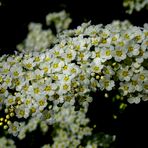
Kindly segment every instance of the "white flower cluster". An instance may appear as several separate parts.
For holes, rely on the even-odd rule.
[[[147,69],[148,47],[148,30],[145,28],[135,27],[126,21],[124,22],[116,21],[105,26],[101,25],[90,25],[90,23],[83,24],[76,29],[72,30],[67,30],[59,34],[58,41],[52,49],[47,49],[47,44],[45,45],[45,49],[40,52],[33,50],[29,52],[20,53],[16,52],[15,55],[3,55],[0,59],[0,108],[1,114],[0,121],[0,125],[3,125],[4,129],[8,129],[9,133],[21,139],[25,138],[26,132],[30,132],[36,129],[39,122],[44,133],[48,130],[48,126],[52,125],[57,134],[54,138],[53,136],[54,143],[52,147],[62,147],[66,145],[69,147],[77,147],[80,143],[83,137],[91,134],[91,128],[87,127],[88,120],[85,116],[89,103],[93,99],[89,96],[90,92],[99,90],[106,92],[116,90],[120,95],[125,97],[131,103],[139,103],[141,99],[146,100],[148,99],[148,73]],[[74,111],[77,106],[81,106],[79,111]],[[41,41],[41,46],[45,44]]]
[[[46,48],[50,48],[51,45],[55,43],[57,38],[50,27],[47,29],[42,29],[42,24],[38,23],[30,23],[28,28],[29,30],[29,32],[26,39],[25,39],[23,43],[19,44],[17,47],[18,51],[23,52],[27,52],[36,51],[40,52],[44,50],[46,50]],[[71,19],[67,13],[63,10],[63,11],[51,13],[46,16],[46,25],[49,26],[53,23],[53,24],[55,27],[57,33],[62,31],[63,30],[68,29],[69,26],[71,22]]]
[[[55,35],[53,34],[51,29],[46,30],[42,30],[42,24],[38,23],[30,23],[29,26],[29,32],[27,37],[24,41],[24,42],[18,45],[17,48],[20,52],[24,52],[24,48],[25,50],[25,52],[38,51],[38,52],[46,49],[46,47],[50,47],[51,45],[56,39]]]
[[[1,137],[0,140],[0,148],[16,148],[16,147],[13,140],[12,139],[8,139],[5,137]]]
[[[66,13],[65,10],[62,11],[58,13],[54,13],[56,12],[48,14],[46,17],[46,23],[48,26],[52,24],[53,23],[54,23],[57,33],[62,32],[60,31],[68,29],[70,24],[72,21],[72,19],[68,16],[70,15]]]
[[[24,54],[22,53],[10,56],[9,57],[5,56],[1,57],[0,70],[1,74],[0,89],[1,106],[4,106],[5,106],[5,111],[8,121],[7,123],[9,127],[8,132],[16,136],[24,131],[36,129],[28,127],[38,125],[34,123],[39,122],[42,118],[49,124],[53,124],[56,116],[53,107],[56,107],[59,103],[70,102],[72,106],[75,102],[74,98],[81,99],[84,103],[83,99],[90,103],[91,99],[85,96],[85,93],[90,92],[85,87],[78,83],[79,79],[84,77],[81,70],[77,64],[69,62],[60,57],[60,53],[58,54],[58,50],[50,50],[43,53],[33,52],[34,53]],[[9,119],[12,117],[14,118],[14,114],[16,118],[17,116],[17,121],[10,123]],[[20,119],[29,120],[28,123],[18,122]],[[78,93],[80,91],[81,95]],[[1,107],[1,111],[3,108]]]
[[[97,89],[110,91],[115,88],[124,96],[127,96],[129,103],[139,103],[141,99],[146,100],[148,99],[147,95],[148,91],[148,73],[147,69],[148,65],[147,66],[148,50],[147,52],[148,46],[148,31],[146,27],[144,28],[136,27],[129,24],[127,28],[126,25],[122,28],[118,22],[114,22],[113,24],[108,25],[102,28],[101,25],[93,26],[89,26],[89,24],[84,24],[80,27],[74,30],[66,31],[60,36],[60,44],[66,40],[66,45],[67,49],[74,48],[77,52],[77,57],[75,60],[82,70],[84,68],[90,76],[89,80],[94,79],[96,84],[95,90]],[[127,20],[124,24],[128,24]],[[89,87],[92,86],[90,82]]]
[[[62,147],[66,148],[67,147],[71,147],[75,148],[81,145],[81,140],[83,140],[84,136],[88,136],[92,134],[91,132],[92,130],[91,128],[87,127],[87,123],[90,121],[85,117],[87,115],[85,115],[87,111],[87,107],[85,105],[84,109],[80,109],[79,111],[75,111],[75,107],[73,105],[72,107],[70,103],[65,103],[63,107],[59,108],[58,109],[56,114],[55,115],[56,120],[57,118],[57,123],[54,125],[55,129],[55,135],[53,138],[53,143],[52,145],[48,144],[49,147],[52,148],[58,147]]]
[[[116,137],[115,135],[111,135],[105,134],[101,132],[97,134],[96,134],[92,137],[94,137],[92,140],[88,141],[86,147],[84,148],[99,148],[97,147],[102,148],[110,148],[112,143],[115,141]]]
[[[145,7],[148,8],[148,0],[124,0],[123,5],[123,6],[127,8],[127,12],[126,10],[127,13],[132,14],[132,13],[134,10],[139,11]]]

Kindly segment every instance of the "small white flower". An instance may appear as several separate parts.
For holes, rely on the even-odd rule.
[[[34,72],[32,71],[27,71],[24,75],[24,76],[27,81],[35,79]]]
[[[67,83],[71,82],[71,81],[73,77],[70,75],[65,74],[63,75],[59,75],[59,77],[60,81],[65,83],[66,81]]]
[[[133,39],[134,36],[132,31],[130,30],[131,31],[128,30],[126,31],[125,31],[123,35],[121,36],[123,36],[123,40],[131,41],[129,40]]]
[[[21,140],[25,138],[26,137],[26,133],[28,129],[26,128],[28,127],[22,127],[20,130],[19,135],[18,133],[18,138]]]
[[[44,53],[34,52],[33,51],[33,56],[32,54],[34,61],[34,63],[38,64],[39,63],[43,62],[43,61],[45,58],[45,54]]]
[[[110,31],[107,29],[103,29],[100,35],[101,37],[106,38],[110,35]]]
[[[58,72],[61,71],[62,67],[64,66],[64,62],[60,60],[56,59],[55,59],[51,65],[52,70],[51,68],[52,73]]]
[[[120,82],[120,85],[119,90],[121,90],[121,94],[124,96],[125,96],[131,92],[132,92],[133,87],[130,86],[130,83],[126,82],[127,83]]]
[[[11,95],[9,95],[5,101],[6,106],[9,106],[15,104],[15,97]]]
[[[26,96],[26,97],[23,101],[24,104],[26,108],[30,109],[32,105],[33,101],[34,102],[32,98],[30,96]]]
[[[142,97],[143,102],[144,101],[148,101],[148,95],[146,94],[145,93]]]
[[[20,124],[19,123],[15,121],[15,122],[9,125],[9,127],[8,132],[14,136],[17,136],[20,129]]]
[[[50,51],[51,50],[47,51],[44,53],[45,55],[44,61],[49,63],[50,64],[52,62],[53,56],[52,52]]]
[[[50,75],[51,71],[50,65],[51,66],[48,62],[43,62],[45,63],[41,63],[39,66],[39,67],[41,70],[41,72],[42,70],[44,74]]]
[[[115,45],[119,48],[125,48],[125,47],[127,43],[128,42],[122,39],[124,38],[120,37],[118,40],[117,44]]]
[[[30,87],[29,85],[28,92],[27,93],[34,97],[34,96],[38,96],[39,95],[43,92],[43,88],[39,85],[37,83],[33,83]]]
[[[9,88],[12,84],[12,77],[9,76],[11,75],[7,75],[4,79],[4,85],[7,85]]]
[[[65,53],[62,55],[61,54],[62,58],[64,58],[65,61],[69,63],[73,60],[74,60],[76,56],[76,52],[74,50],[68,49],[67,49]]]
[[[128,50],[127,54],[129,57],[136,56],[138,55],[140,51],[139,52],[140,45],[138,44],[134,44],[134,42],[132,46],[132,43],[129,43],[128,48],[127,46]]]
[[[26,69],[33,70],[33,68],[37,65],[34,63],[34,59],[32,58],[28,59],[24,59],[23,61],[23,64]]]
[[[3,83],[4,84],[0,84],[0,95],[2,95],[6,97],[9,95],[7,88],[7,85]]]
[[[70,87],[71,89],[70,84],[71,83],[67,83],[61,82],[60,86],[59,84],[60,87],[58,91],[59,96],[60,95],[65,94],[69,91],[70,91]]]
[[[98,62],[96,58],[94,61],[94,62],[91,63],[91,71],[95,73],[100,73],[103,68],[103,64],[99,61]],[[99,59],[98,58],[98,60],[99,60]]]
[[[25,107],[25,105],[20,105],[19,107],[15,109],[16,116],[19,118],[25,118],[25,119],[29,117],[29,108]]]
[[[92,91],[96,91],[98,86],[98,89],[100,87],[99,83],[95,78],[91,78],[90,82],[90,86]]]
[[[114,49],[114,47],[112,46],[108,46],[110,47],[105,47],[101,50],[100,55],[101,58],[104,59],[106,60],[104,61],[111,59],[112,57],[112,52]]]
[[[127,101],[132,104],[133,103],[137,104],[140,103],[140,102],[142,95],[137,95],[139,96],[130,96]]]
[[[148,70],[141,70],[139,74],[138,75],[138,80],[142,82],[147,82],[148,80]]]
[[[93,59],[98,58],[102,59],[100,57],[101,48],[97,47],[95,47],[95,51],[92,51],[91,59],[92,58]]]
[[[110,36],[111,42],[112,44],[116,45],[119,39],[119,34],[111,34],[111,38]]]
[[[134,74],[131,80],[131,85],[133,93],[135,91],[142,91],[143,87],[142,89],[142,81],[139,81],[138,78],[138,74],[135,75]]]
[[[37,99],[37,103],[40,111],[41,111],[47,106],[47,102],[46,98],[42,97],[42,98]]]
[[[142,42],[144,38],[144,34],[143,33],[140,29],[140,28],[137,27],[134,32],[135,38],[133,39],[135,39],[137,43],[141,43]]]
[[[144,93],[148,93],[148,81],[146,82],[144,82],[143,85],[143,89]]]
[[[76,65],[72,63],[72,64],[69,65],[69,73],[66,73],[71,75],[71,78],[73,78],[77,76],[81,71],[79,67],[79,66]]]
[[[94,36],[96,37],[91,38],[91,44],[97,46],[101,39],[101,37],[96,36],[98,37]]]
[[[133,74],[133,71],[129,69],[129,66],[125,66],[127,67],[121,67],[120,70],[118,70],[117,74],[118,72],[118,77],[120,81],[125,81],[123,80],[128,81],[131,79],[131,78]]]
[[[147,39],[143,40],[143,41],[141,45],[141,48],[144,52],[147,48],[148,50],[148,39]],[[147,32],[147,34],[148,34],[148,33]]]
[[[31,118],[29,123],[27,125],[29,133],[30,132],[34,131],[36,129],[39,122],[39,119],[36,117],[32,118]]]
[[[44,70],[41,70],[37,69],[33,72],[34,74],[34,76],[36,80],[38,80],[42,78],[44,74]]]
[[[30,112],[31,116],[35,117],[33,116],[35,116],[40,112],[39,109],[37,102],[34,101],[34,102],[30,108]]]
[[[77,56],[77,60],[80,61],[84,61],[84,62],[88,60],[89,58],[90,56],[91,58],[91,54],[88,50],[88,53],[87,51],[85,52],[78,52]]]
[[[139,61],[137,62],[142,63],[144,59],[147,59],[148,57],[148,52],[146,48],[140,48],[139,51],[138,57],[136,57],[136,61]]]
[[[10,71],[12,75],[12,77],[16,78],[22,75],[23,75],[22,67],[18,64],[14,65],[10,68]]]
[[[52,59],[54,57],[55,58],[62,57],[60,56],[64,53],[64,49],[59,47],[59,45],[55,45],[53,49],[52,51],[51,49],[51,54],[53,55]]]
[[[99,80],[100,88],[102,90],[106,89],[107,90],[109,91],[112,90],[112,89],[115,85],[114,81],[109,79],[110,78],[104,77],[103,78]]]
[[[10,66],[11,67],[9,63],[5,62],[2,62],[1,65],[3,66],[0,66],[0,72],[4,74],[8,74],[10,70]]]
[[[58,86],[54,83],[50,83],[48,84],[46,83],[43,87],[43,89],[44,93],[50,96],[51,96],[55,93],[55,89],[56,90]]]
[[[104,72],[105,76],[110,77],[114,75],[115,73],[112,67],[110,66],[104,66],[103,70],[103,74]]]
[[[119,49],[121,48],[116,48],[112,53],[113,58],[114,56],[115,61],[119,62],[125,59],[127,55],[126,56],[127,50],[125,48]]]
[[[78,78],[79,82],[83,85],[89,85],[90,81],[88,78],[88,76],[82,73],[82,74],[79,75],[79,80]]]
[[[100,43],[99,46],[99,47],[103,48],[101,47],[109,47],[111,42],[111,41],[110,37],[109,39],[102,38]]]

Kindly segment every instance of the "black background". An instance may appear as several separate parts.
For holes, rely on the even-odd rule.
[[[122,0],[90,0],[86,1],[80,0],[34,0],[3,0],[2,3],[3,4],[0,8],[0,49],[1,54],[7,53],[5,54],[12,53],[16,49],[16,45],[21,42],[26,36],[28,31],[27,27],[30,22],[40,22],[45,24],[45,16],[50,12],[57,12],[64,9],[68,12],[73,20],[73,23],[71,24],[71,28],[74,28],[82,23],[82,22],[91,20],[93,24],[97,24],[101,23],[106,24],[110,23],[114,20],[123,20],[127,19],[131,21],[134,25],[138,26],[142,26],[146,22],[148,22],[148,11],[144,10],[140,12],[135,12],[131,15],[126,14],[124,9],[122,5]],[[117,134],[117,141],[116,148],[148,148],[148,135],[148,123],[147,119],[148,115],[148,102],[143,102],[137,105],[130,105],[126,108],[124,112],[120,114],[116,120],[113,120],[112,115],[116,108],[114,104],[109,99],[105,99],[97,93],[94,96],[94,100],[91,104],[89,110],[88,115],[91,119],[91,125],[96,124],[97,126],[94,132],[104,131],[104,132],[112,134]]]

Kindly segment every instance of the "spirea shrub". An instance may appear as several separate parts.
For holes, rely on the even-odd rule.
[[[70,147],[74,148],[79,147],[94,148],[99,146],[105,147],[104,143],[102,142],[88,140],[85,144],[83,142],[85,138],[92,135],[92,128],[88,126],[89,120],[86,116],[89,104],[93,99],[90,94],[97,91],[102,91],[106,97],[113,99],[118,96],[120,100],[138,104],[141,100],[146,101],[148,100],[148,73],[147,69],[148,47],[148,29],[146,24],[144,27],[138,27],[134,26],[127,21],[113,21],[112,23],[105,26],[101,24],[97,25],[92,25],[91,22],[85,23],[75,29],[67,30],[71,20],[63,10],[62,12],[48,15],[46,19],[48,24],[54,21],[57,32],[57,36],[53,34],[52,30],[42,30],[41,24],[30,24],[28,37],[22,44],[18,45],[18,50],[12,55],[4,55],[0,57],[0,125],[5,131],[5,135],[11,135],[21,140],[25,138],[29,132],[34,132],[39,125],[42,132],[46,133],[51,126],[53,129],[52,137],[53,143],[46,144],[42,148],[53,147]],[[108,135],[103,138],[110,138],[113,142],[115,137],[109,137]],[[111,98],[110,93],[116,92],[115,96]],[[7,139],[1,139],[5,142]],[[9,142],[13,145],[15,143]]]

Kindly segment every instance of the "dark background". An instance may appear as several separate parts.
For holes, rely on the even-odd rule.
[[[122,0],[90,0],[86,1],[80,0],[34,0],[3,0],[0,9],[0,54],[4,54],[12,53],[16,49],[16,45],[24,40],[28,31],[28,24],[31,22],[40,22],[45,24],[45,16],[50,12],[56,12],[60,11],[64,9],[68,12],[73,20],[73,23],[71,24],[71,28],[74,28],[82,23],[82,22],[91,20],[93,24],[97,24],[101,23],[106,24],[110,23],[114,20],[123,20],[127,19],[131,21],[135,26],[141,26],[148,21],[148,11],[144,10],[140,12],[135,12],[131,15],[126,14],[124,9],[122,5]],[[148,123],[147,119],[148,113],[148,102],[143,102],[137,105],[130,105],[126,108],[124,112],[119,114],[117,119],[115,121],[112,117],[112,114],[116,112],[117,106],[113,104],[111,100],[103,98],[98,93],[94,94],[94,99],[93,103],[91,103],[88,114],[91,120],[91,125],[95,124],[98,126],[96,127],[94,133],[102,131],[108,133],[117,135],[117,141],[116,148],[148,148],[148,139],[146,135],[148,134]]]
[[[146,17],[147,11],[143,10],[139,13],[135,12],[133,15],[129,15],[125,13],[125,10],[122,5],[122,0],[67,0],[0,0],[2,1],[2,5],[0,8],[0,48],[2,49],[6,49],[8,50],[4,52],[7,52],[15,49],[16,44],[20,43],[26,36],[28,23],[32,21],[37,22],[45,23],[45,17],[49,12],[53,12],[62,10],[64,9],[69,13],[73,20],[72,26],[70,27],[75,27],[81,24],[84,20],[88,21],[91,20],[93,25],[94,24],[102,23],[105,24],[110,23],[114,20],[123,20],[128,19],[135,25],[142,26],[148,19],[148,17]]]

